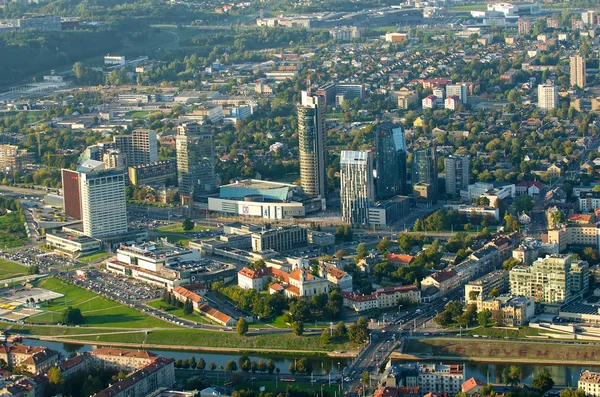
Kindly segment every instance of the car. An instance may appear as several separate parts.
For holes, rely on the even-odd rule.
[[[312,379],[311,378],[310,383],[316,383],[319,381],[316,379]]]

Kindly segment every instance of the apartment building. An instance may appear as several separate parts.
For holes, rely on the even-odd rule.
[[[127,167],[130,167],[142,164],[154,163],[158,161],[158,146],[156,134],[156,131],[146,130],[134,130],[131,134],[125,135],[117,135],[113,137],[113,139],[115,146],[124,157],[125,163]]]
[[[57,364],[59,357],[59,353],[51,349],[44,347],[37,347],[22,345],[11,345],[13,346],[2,345],[0,348],[0,359],[3,359],[9,367],[13,368],[19,366],[23,366],[28,373],[38,374],[46,371]]]
[[[149,351],[141,350],[126,349],[106,347],[99,347],[91,353],[94,361],[94,365],[107,369],[124,370],[128,372],[134,371],[151,363],[157,358],[157,355]]]
[[[484,297],[476,301],[478,313],[485,310],[490,310],[493,316],[492,320],[499,326],[508,326],[513,327],[526,325],[535,315],[535,302],[533,297],[518,297],[507,295],[503,295],[495,298],[489,297]]]
[[[174,184],[177,178],[177,167],[176,160],[172,159],[171,160],[161,161],[155,163],[145,164],[129,167],[128,170],[129,180],[132,185],[137,186],[142,186],[150,184],[164,184],[170,181]]]
[[[95,394],[94,397],[145,397],[155,392],[161,388],[172,388],[175,383],[174,360],[165,358],[159,357],[128,376],[124,379]]]
[[[588,370],[584,370],[586,371],[582,372],[578,381],[578,388],[584,391],[586,396],[600,397],[600,372],[595,372]]]
[[[284,251],[290,250],[294,248],[303,247],[308,244],[308,229],[295,225],[291,225],[272,229],[264,230],[252,233],[251,238],[253,251],[260,252],[265,250]]]
[[[482,297],[487,297],[492,290],[496,290],[501,293],[507,292],[509,285],[509,275],[508,271],[502,270],[496,270],[477,279],[469,282],[465,286],[465,302],[468,304],[476,303],[476,300]],[[475,299],[471,299],[471,296],[477,293],[477,299]]]

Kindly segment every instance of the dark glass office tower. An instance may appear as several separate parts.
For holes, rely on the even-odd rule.
[[[406,193],[406,147],[404,131],[400,125],[389,122],[382,122],[377,126],[376,135],[376,167],[377,171],[376,190],[377,198],[381,200],[390,198]]]

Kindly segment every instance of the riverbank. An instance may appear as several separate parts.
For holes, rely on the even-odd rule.
[[[399,361],[447,360],[470,362],[525,363],[537,364],[541,362],[549,364],[572,365],[582,365],[597,364],[600,359],[600,350],[597,346],[588,344],[575,344],[563,342],[548,342],[540,340],[517,341],[513,340],[481,340],[461,338],[430,338],[426,339],[410,339],[406,341],[403,351],[393,353],[391,359]]]
[[[266,351],[262,348],[232,348],[182,345],[172,345],[139,343],[108,342],[98,341],[91,342],[78,339],[62,338],[44,336],[28,335],[25,338],[43,341],[65,343],[76,345],[85,345],[104,346],[119,347],[131,349],[158,350],[180,351],[218,353],[229,353],[244,354],[259,353],[263,355],[296,356],[316,357],[317,356],[333,358],[350,359],[354,358],[359,353],[356,351],[346,351],[342,352],[336,351],[332,352],[324,351],[313,351],[270,349]]]

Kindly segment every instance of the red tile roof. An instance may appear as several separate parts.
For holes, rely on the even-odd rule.
[[[98,355],[117,356],[136,358],[144,358],[149,359],[157,357],[157,355],[148,351],[143,350],[123,349],[107,347],[101,347],[94,350],[91,354],[98,356]]]
[[[354,293],[342,291],[341,293],[343,298],[352,301],[356,302],[360,302],[376,300],[376,296],[372,294],[365,295],[363,294]]]
[[[201,304],[198,308],[200,311],[213,318],[224,323],[224,324],[228,322],[232,317],[223,313],[216,309],[211,307],[206,304]]]
[[[473,377],[462,383],[461,389],[462,387],[462,392],[466,392],[476,387],[485,387],[486,383],[483,382],[478,380]]]
[[[344,271],[336,268],[332,266],[326,266],[326,270],[328,274],[339,280],[340,279],[344,277],[347,273]]]
[[[395,254],[391,253],[387,255],[387,257],[388,261],[398,263],[403,263],[410,264],[415,258],[414,256],[402,254]]]
[[[187,289],[187,287],[180,286],[174,289],[174,293],[182,296],[183,298],[188,299],[195,303],[198,303],[202,301],[202,297],[199,295]]]

